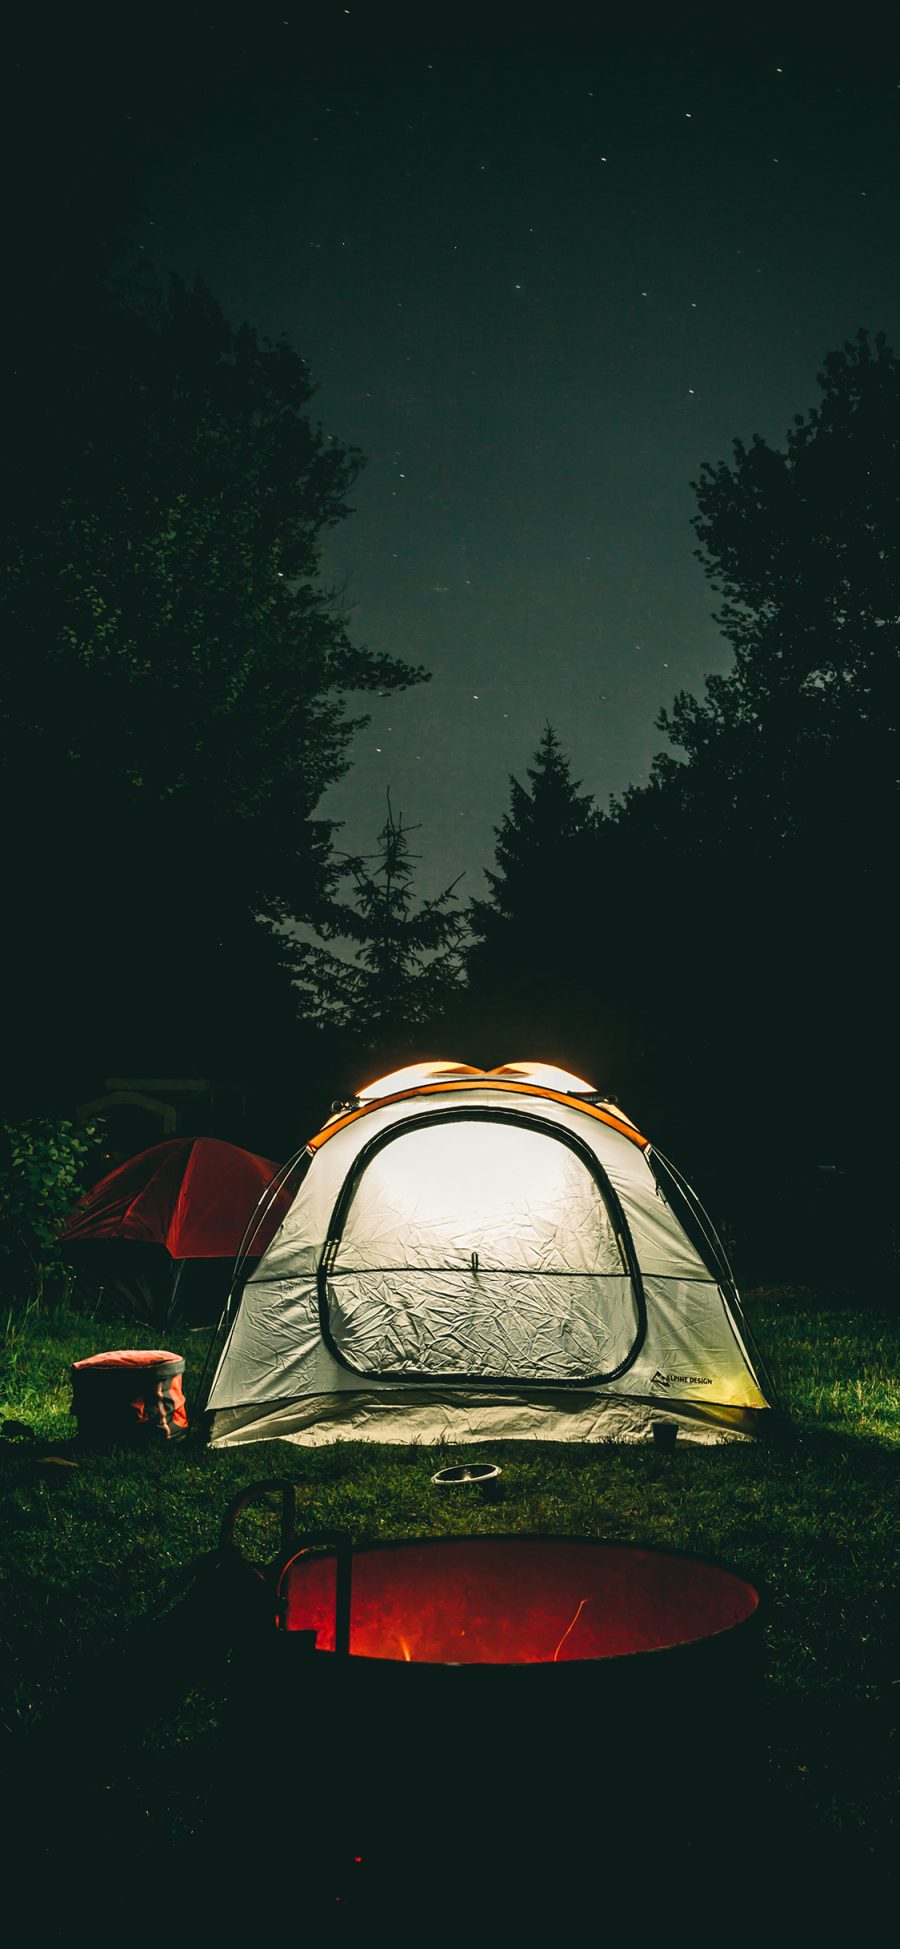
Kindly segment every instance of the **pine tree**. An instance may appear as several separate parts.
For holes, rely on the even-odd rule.
[[[527,774],[530,790],[510,776],[510,807],[497,830],[496,869],[485,872],[492,897],[470,903],[469,922],[475,941],[467,960],[473,985],[495,988],[515,976],[517,985],[528,978],[528,971],[556,959],[561,934],[581,925],[585,911],[590,845],[599,823],[592,795],[580,793],[580,781],[574,781],[554,727],[548,723]]]
[[[514,1059],[545,1059],[592,1078],[602,1070],[605,1088],[617,1081],[615,1065],[610,1069],[609,1050],[620,1043],[601,1000],[598,1006],[593,948],[596,923],[592,890],[597,878],[596,855],[607,824],[595,810],[592,795],[581,792],[553,726],[547,724],[524,783],[511,776],[509,808],[496,832],[495,866],[486,872],[490,896],[472,901],[467,916],[474,940],[466,958],[469,985],[447,1019],[446,1054],[490,1067]]]
[[[438,1017],[461,983],[466,923],[462,913],[454,910],[456,881],[422,905],[415,905],[413,886],[417,856],[410,850],[409,835],[418,828],[404,826],[402,812],[395,817],[388,794],[386,821],[378,836],[378,851],[372,856],[345,856],[344,871],[354,882],[355,902],[332,902],[318,930],[324,938],[349,944],[352,960],[316,943],[299,943],[294,951],[295,977],[308,1019],[349,1032],[364,1048],[402,1051],[415,1046],[420,1027]]]

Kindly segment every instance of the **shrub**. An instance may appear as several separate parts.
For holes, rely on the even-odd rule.
[[[97,1162],[103,1127],[96,1121],[77,1126],[64,1118],[36,1118],[17,1125],[0,1125],[0,1257],[8,1299],[40,1299],[48,1282],[61,1289],[69,1284],[59,1245],[60,1232]]]

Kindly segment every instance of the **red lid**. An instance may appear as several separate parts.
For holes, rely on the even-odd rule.
[[[104,1352],[73,1363],[73,1370],[95,1369],[107,1367],[146,1368],[162,1363],[178,1363],[182,1357],[172,1352],[163,1350],[139,1350],[132,1349]]]

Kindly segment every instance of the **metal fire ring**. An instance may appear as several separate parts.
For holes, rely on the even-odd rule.
[[[446,1467],[436,1472],[431,1478],[432,1482],[440,1488],[466,1487],[480,1489],[483,1501],[498,1501],[502,1499],[504,1491],[500,1480],[502,1472],[499,1466],[475,1463]]]

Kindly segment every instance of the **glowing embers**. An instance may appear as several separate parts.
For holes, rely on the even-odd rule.
[[[351,1658],[433,1665],[534,1665],[600,1661],[669,1649],[728,1634],[752,1620],[759,1603],[754,1587],[728,1570],[687,1558],[630,1546],[560,1539],[503,1537],[400,1544],[356,1552],[353,1559],[350,1640]],[[318,1651],[334,1648],[335,1567],[333,1558],[306,1556],[293,1563],[285,1590],[287,1630],[315,1630]]]

